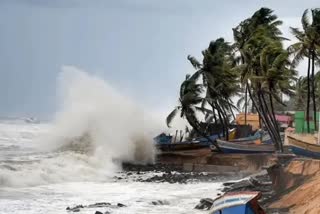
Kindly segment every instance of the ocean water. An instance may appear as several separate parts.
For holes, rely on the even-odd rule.
[[[75,67],[65,66],[57,80],[57,109],[52,121],[45,123],[33,123],[34,120],[13,119],[7,120],[0,120],[0,214],[49,214],[67,213],[66,208],[80,204],[85,205],[101,202],[108,202],[113,204],[122,203],[128,207],[119,208],[113,207],[105,208],[81,209],[80,213],[93,213],[98,210],[114,213],[197,213],[193,208],[202,197],[215,197],[221,187],[221,183],[193,183],[185,184],[151,183],[136,182],[130,179],[118,180],[114,178],[121,172],[121,162],[144,163],[153,163],[156,152],[153,145],[152,138],[157,134],[164,130],[164,123],[153,119],[152,115],[143,110],[132,100],[115,89],[105,81]],[[155,200],[169,201],[164,205],[152,205]],[[152,172],[142,176],[152,176]]]
[[[86,205],[101,202],[108,202],[113,204],[122,203],[128,206],[123,208],[101,208],[83,209],[78,213],[93,213],[97,210],[103,211],[109,211],[112,213],[203,213],[203,211],[197,211],[193,209],[200,199],[206,197],[214,197],[218,193],[221,183],[201,183],[179,184],[134,182],[129,180],[119,181],[112,178],[122,169],[118,168],[113,171],[104,172],[105,168],[98,164],[88,155],[70,151],[49,152],[39,151],[38,146],[37,139],[43,139],[52,128],[51,124],[33,124],[15,121],[14,123],[0,122],[0,213],[30,214],[47,213],[67,213],[66,207],[70,207],[80,204]],[[168,201],[168,205],[153,205],[152,202],[157,200]]]

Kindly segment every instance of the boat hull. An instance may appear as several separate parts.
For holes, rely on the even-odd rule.
[[[157,145],[157,148],[162,151],[174,151],[189,150],[193,150],[197,149],[208,148],[209,146],[209,145],[197,143],[173,143],[171,144],[161,144]]]
[[[275,150],[273,145],[259,144],[260,145],[254,144],[247,144],[232,142],[220,140],[218,138],[217,142],[219,146],[223,153],[239,153],[243,154],[258,153],[273,153]]]
[[[224,195],[214,200],[213,201],[212,206],[209,213],[212,214],[219,214],[223,213],[230,214],[265,214],[265,213],[262,209],[258,203],[258,199],[261,197],[261,193],[257,192],[235,192],[233,193],[227,193]]]
[[[291,151],[295,154],[299,156],[303,156],[313,158],[320,159],[320,145],[313,144],[306,142],[303,141],[290,136],[288,136],[288,140],[290,147]]]

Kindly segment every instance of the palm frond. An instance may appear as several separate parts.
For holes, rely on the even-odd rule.
[[[167,116],[166,121],[167,126],[170,128],[172,126],[170,126],[173,120],[176,116],[179,111],[179,108],[177,107]]]

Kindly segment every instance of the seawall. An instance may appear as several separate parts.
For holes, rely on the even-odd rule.
[[[270,210],[283,210],[283,213],[316,214],[320,213],[320,194],[319,196],[320,188],[320,160],[308,159],[294,159],[284,168],[278,165],[275,165],[268,170],[273,183],[273,189],[276,194],[272,201],[267,208]]]

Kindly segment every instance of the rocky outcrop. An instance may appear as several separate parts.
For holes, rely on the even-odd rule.
[[[125,207],[127,206],[121,203],[117,203],[116,205],[112,205],[111,203],[105,202],[98,202],[100,203],[96,203],[87,205],[77,205],[73,207],[68,207],[65,209],[69,212],[80,212],[81,209],[85,209],[100,208],[120,208]],[[108,214],[109,212],[107,211],[103,212],[103,213],[99,211],[96,211],[95,214],[100,214],[100,213],[104,214]]]

